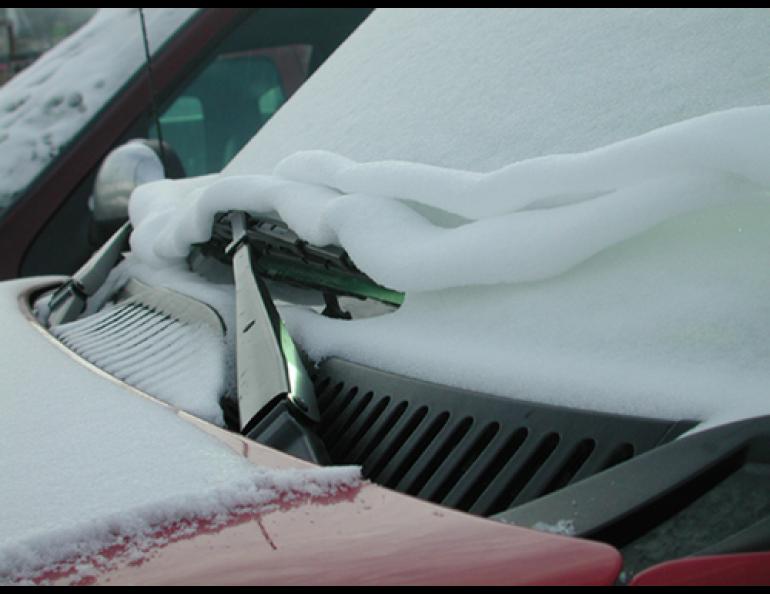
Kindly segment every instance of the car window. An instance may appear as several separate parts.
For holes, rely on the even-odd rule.
[[[178,78],[159,92],[158,103],[161,134],[179,155],[188,176],[220,170],[239,152],[242,144],[253,135],[324,62],[331,54],[370,13],[372,8],[265,8],[244,13],[232,27],[196,53],[186,55],[179,65]],[[39,231],[26,249],[18,271],[23,275],[70,273],[77,269],[92,252],[97,242],[93,239],[88,204],[96,172],[95,167],[69,194],[65,202]],[[145,109],[133,122],[114,120],[114,147],[135,138],[158,137],[151,109]],[[0,149],[0,174],[3,170],[4,152]],[[0,200],[3,194],[4,179],[0,175]],[[0,148],[7,146],[0,132]],[[0,113],[4,104],[0,96]],[[145,66],[143,53],[140,66]]]
[[[97,8],[63,8],[59,7],[37,8],[0,8],[0,85],[28,66],[39,56],[76,30],[95,14]]]
[[[188,176],[196,176],[220,171],[253,135],[278,109],[301,81],[307,77],[313,47],[305,44],[294,45],[218,54],[193,80],[182,89],[168,107],[160,113],[159,123],[162,136],[175,150]],[[158,138],[157,126],[151,125],[147,135],[152,138]]]
[[[267,8],[258,10],[222,39],[206,59],[160,107],[159,121],[148,124],[143,135],[157,140],[159,133],[178,155],[188,177],[220,172],[254,135],[368,13],[369,9],[320,8],[316,9]]]

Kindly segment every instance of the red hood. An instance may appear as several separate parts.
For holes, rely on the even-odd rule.
[[[392,585],[412,584],[431,585],[594,584],[605,585],[615,583],[622,561],[616,549],[600,543],[537,532],[454,511],[364,482],[359,488],[344,490],[333,497],[307,498],[278,503],[270,513],[234,512],[231,520],[217,529],[203,519],[159,531],[159,544],[153,544],[140,560],[108,549],[101,553],[110,563],[94,561],[95,571],[72,567],[72,573],[39,576],[58,583],[151,584]],[[218,439],[256,465],[271,468],[300,468],[312,465],[212,425],[178,409],[175,414]],[[24,281],[19,301],[32,326],[36,326],[26,306],[29,292],[52,278]],[[121,383],[127,395],[146,398],[168,408],[175,409]],[[96,374],[108,378],[102,371],[83,363]]]
[[[294,502],[268,514],[243,516],[224,528],[213,532],[200,527],[195,534],[154,550],[141,564],[125,564],[98,578],[97,583],[121,584],[340,585],[440,585],[586,584],[609,585],[615,582],[621,566],[620,553],[607,545],[510,526],[443,508],[366,482],[359,489],[330,498]],[[263,466],[295,468],[306,463],[194,419],[188,419],[224,441],[251,460]]]

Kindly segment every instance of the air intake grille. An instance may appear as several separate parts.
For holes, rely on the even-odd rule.
[[[389,374],[333,358],[321,365],[314,379],[322,412],[321,435],[335,463],[362,465],[364,476],[390,488],[454,508],[488,516],[519,505],[593,475],[670,440],[693,425],[689,422],[673,422],[588,412],[475,393]]]

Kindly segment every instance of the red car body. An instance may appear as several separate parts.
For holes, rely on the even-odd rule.
[[[150,549],[141,561],[115,559],[115,564],[100,571],[97,577],[80,578],[74,569],[40,574],[37,579],[46,583],[93,585],[319,585],[420,585],[424,586],[503,585],[615,585],[621,580],[622,557],[614,547],[589,540],[545,533],[505,524],[442,507],[366,482],[359,487],[327,497],[285,502],[269,513],[233,514],[232,521],[214,529],[202,522],[193,532],[177,538],[169,531],[169,542]],[[763,585],[770,582],[770,553],[741,554],[687,558],[654,565],[634,577],[629,585]],[[253,463],[272,468],[298,468],[312,465],[224,430],[177,409],[178,416],[207,432]],[[148,398],[159,406],[169,406],[128,387],[134,397]],[[104,550],[106,558],[114,554]]]

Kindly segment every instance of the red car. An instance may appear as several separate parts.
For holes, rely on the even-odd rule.
[[[47,415],[24,407],[30,395],[7,395],[6,431],[40,421],[27,464],[61,463],[48,489],[64,492],[98,476],[98,443],[113,443],[130,492],[166,492],[165,460],[186,447],[183,419],[258,467],[307,471],[315,488],[299,487],[279,474],[268,497],[252,505],[226,491],[217,516],[188,492],[184,515],[147,495],[150,533],[101,511],[99,551],[54,539],[68,555],[22,576],[36,583],[306,585],[756,585],[770,582],[767,476],[770,418],[765,396],[765,285],[756,256],[767,243],[767,157],[756,149],[766,138],[766,42],[770,27],[765,10],[384,10],[373,13],[229,164],[227,142],[217,145],[217,176],[183,152],[198,133],[193,102],[178,103],[160,118],[184,168],[196,177],[141,185],[129,196],[130,219],[70,278],[35,277],[0,284],[3,322],[18,342],[2,354],[32,393],[43,392],[56,373],[57,397],[45,397]],[[131,144],[112,154],[132,173],[161,159],[145,145]],[[23,548],[6,548],[0,539],[0,576],[12,582],[25,562]],[[230,472],[230,463],[201,444],[203,480]],[[213,376],[231,378],[213,387],[213,408],[190,397]],[[260,49],[248,55],[279,63],[278,50]],[[88,422],[56,422],[71,406]],[[169,435],[152,451],[155,422]],[[105,463],[105,485],[123,473]],[[93,445],[68,452],[83,432]],[[99,181],[122,170],[106,161]],[[299,41],[286,42],[286,52],[300,57]],[[82,465],[83,477],[55,488]],[[347,475],[349,466],[361,467],[362,482]],[[21,476],[9,461],[0,474]],[[56,556],[36,543],[30,553]],[[103,389],[108,405],[92,398]]]

